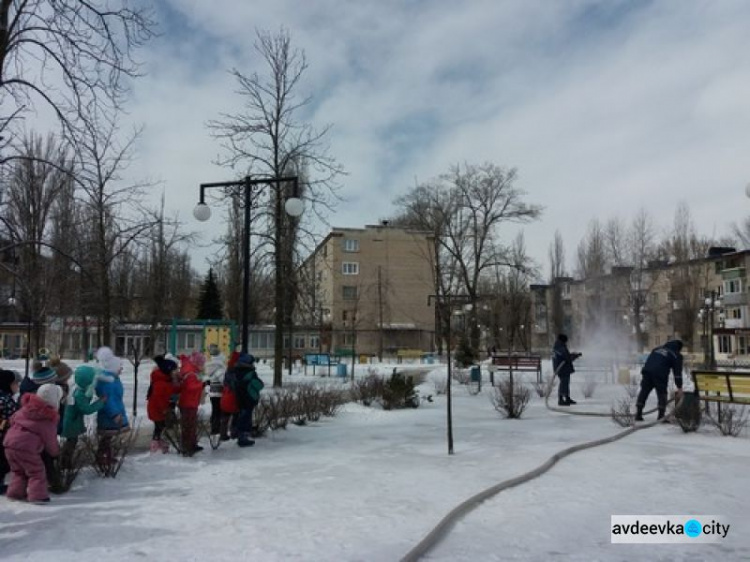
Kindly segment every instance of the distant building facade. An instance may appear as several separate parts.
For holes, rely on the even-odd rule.
[[[713,248],[706,258],[679,263],[651,262],[646,268],[614,267],[607,275],[581,280],[561,276],[548,284],[537,284],[530,287],[533,320],[532,347],[537,350],[550,349],[558,332],[568,333],[575,347],[596,347],[599,342],[615,353],[643,353],[673,338],[681,338],[685,343],[687,352],[697,358],[708,353],[710,348],[711,316],[700,312],[707,295],[714,294],[722,305],[713,314],[713,331],[715,354],[718,360],[750,360],[750,326],[747,270],[750,265],[750,250],[738,251],[726,248]]]
[[[433,241],[430,233],[394,227],[385,222],[380,225],[366,226],[362,228],[334,228],[319,245],[304,265],[304,277],[310,280],[307,290],[301,293],[300,316],[307,310],[306,318],[297,321],[303,325],[319,327],[320,338],[318,342],[321,351],[342,355],[388,355],[404,349],[432,350],[433,346],[435,311],[428,303],[428,297],[433,291]]]

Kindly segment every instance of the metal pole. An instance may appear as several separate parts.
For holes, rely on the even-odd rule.
[[[449,307],[448,308],[447,330],[448,334],[447,353],[448,368],[447,393],[447,427],[448,449],[448,454],[450,455],[454,454],[453,443],[452,420],[452,394],[451,389],[452,385],[451,346],[451,329],[450,298],[448,298]]]
[[[244,354],[248,352],[249,331],[249,296],[250,274],[250,238],[251,212],[251,194],[252,184],[249,176],[245,178],[244,209],[243,264],[243,276],[242,319],[241,350]]]

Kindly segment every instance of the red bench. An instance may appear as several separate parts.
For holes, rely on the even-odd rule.
[[[535,372],[537,375],[537,382],[542,382],[542,377],[541,356],[531,355],[493,355],[491,358],[491,364],[489,368],[491,384],[494,386],[494,374],[496,371],[503,372]]]

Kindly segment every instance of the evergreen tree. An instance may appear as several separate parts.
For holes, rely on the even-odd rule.
[[[218,285],[215,278],[212,267],[210,268],[207,277],[202,285],[198,302],[198,318],[205,320],[219,320],[223,318],[222,305],[222,301]]]

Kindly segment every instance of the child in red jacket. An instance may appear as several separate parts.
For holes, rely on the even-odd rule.
[[[199,377],[200,369],[189,357],[185,356],[181,358],[180,379],[181,383],[179,403],[181,422],[182,444],[182,455],[190,456],[204,449],[198,445],[197,432],[198,410],[203,394],[204,384]]]
[[[151,382],[147,396],[147,411],[149,419],[155,424],[150,449],[152,453],[159,452],[168,453],[169,443],[163,439],[162,435],[166,425],[167,415],[171,408],[170,400],[173,395],[179,393],[180,387],[178,375],[178,366],[176,362],[161,355],[155,357],[156,367],[151,374]]]
[[[12,473],[12,479],[6,494],[9,499],[43,503],[49,502],[48,483],[44,464],[41,455],[43,451],[53,457],[58,456],[60,451],[57,438],[58,412],[63,394],[63,390],[55,384],[45,384],[40,386],[36,394],[26,393],[21,400],[22,408],[11,417],[11,425],[3,441],[5,451]]]

